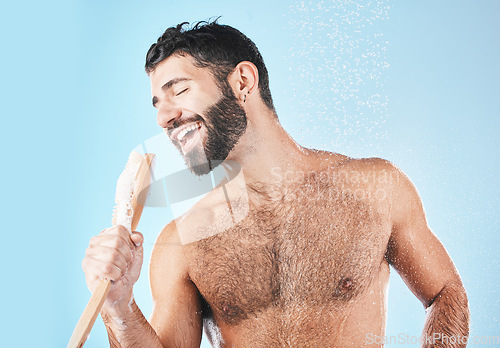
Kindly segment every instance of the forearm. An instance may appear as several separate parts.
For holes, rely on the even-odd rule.
[[[450,283],[445,286],[434,300],[431,306],[428,307],[425,325],[422,337],[422,347],[466,347],[469,330],[469,312],[467,296],[462,285],[454,283]]]
[[[163,347],[156,333],[142,313],[134,301],[123,310],[117,311],[102,309],[101,315],[107,329],[110,345],[111,348],[142,347],[154,348],[157,347]]]

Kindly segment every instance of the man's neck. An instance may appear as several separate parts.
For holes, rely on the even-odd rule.
[[[231,159],[240,164],[247,184],[257,183],[261,184],[274,183],[282,177],[282,173],[289,173],[293,175],[293,172],[300,171],[305,165],[308,150],[302,147],[294,141],[290,135],[283,129],[274,115],[270,114],[262,117],[254,118],[253,123],[250,118],[247,130],[231,153]]]

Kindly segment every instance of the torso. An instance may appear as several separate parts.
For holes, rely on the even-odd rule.
[[[352,162],[323,167],[325,171],[306,171],[301,179],[275,188],[272,197],[267,196],[268,186],[248,185],[249,205],[245,217],[235,223],[221,221],[230,217],[212,214],[209,220],[214,224],[229,226],[205,238],[185,245],[184,249],[189,265],[189,274],[207,305],[205,330],[215,346],[240,347],[331,347],[364,346],[368,334],[383,336],[385,319],[385,297],[389,271],[385,255],[391,227],[389,199],[382,199],[380,189],[384,184],[375,179],[352,181],[352,174],[376,170],[370,164]]]

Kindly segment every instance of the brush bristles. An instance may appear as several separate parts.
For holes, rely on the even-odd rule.
[[[141,162],[145,157],[135,151],[132,151],[126,165],[117,182],[115,201],[116,205],[113,211],[112,225],[121,225],[131,232],[132,217],[134,213],[132,205],[132,201],[135,187],[135,181]]]

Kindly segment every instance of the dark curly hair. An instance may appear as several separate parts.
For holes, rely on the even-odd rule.
[[[269,87],[269,79],[267,70],[262,57],[255,44],[247,37],[239,31],[231,26],[218,24],[216,18],[213,22],[201,21],[196,23],[189,29],[183,27],[190,24],[186,22],[181,23],[174,27],[168,28],[149,49],[146,56],[145,70],[149,74],[156,68],[159,63],[174,54],[183,56],[188,55],[193,58],[197,67],[208,67],[218,82],[219,86],[227,86],[227,77],[241,61],[250,61],[257,67],[259,75],[259,89],[261,97],[266,106],[274,111],[274,107]]]

